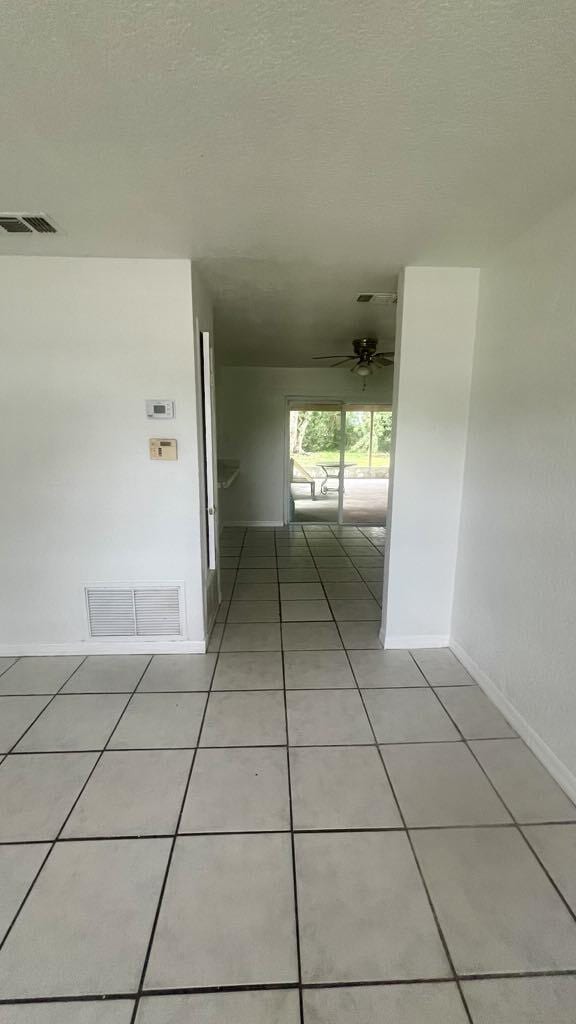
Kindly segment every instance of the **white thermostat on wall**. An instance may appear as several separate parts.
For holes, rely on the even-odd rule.
[[[146,413],[148,418],[157,419],[173,419],[175,414],[175,404],[173,400],[162,400],[152,399],[146,401]]]

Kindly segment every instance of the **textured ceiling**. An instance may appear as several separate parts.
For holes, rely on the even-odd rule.
[[[373,312],[353,305],[356,291],[393,287],[399,267],[406,263],[481,264],[494,249],[573,190],[576,179],[576,4],[567,0],[269,0],[3,0],[0,39],[0,210],[45,210],[65,229],[62,238],[0,239],[0,253],[189,257],[199,260],[216,298],[219,351],[224,361],[297,365],[309,362],[311,353],[337,351],[349,338],[369,330],[391,336],[391,315],[370,322]]]

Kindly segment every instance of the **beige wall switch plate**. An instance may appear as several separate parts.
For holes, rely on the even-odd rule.
[[[153,460],[172,461],[177,459],[177,443],[176,439],[150,438],[149,443],[150,458]]]

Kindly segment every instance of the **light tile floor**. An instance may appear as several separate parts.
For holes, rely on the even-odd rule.
[[[207,655],[4,659],[0,663],[0,1024],[376,1024],[574,1024],[576,1017],[576,809],[448,650],[383,652],[378,639],[383,530],[317,527],[274,530],[225,530],[222,538],[224,599]]]

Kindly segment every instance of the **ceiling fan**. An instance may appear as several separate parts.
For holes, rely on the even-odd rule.
[[[332,367],[340,366],[352,361],[354,365],[349,369],[353,372],[365,378],[371,374],[376,366],[380,368],[394,363],[394,352],[377,352],[378,340],[373,338],[354,339],[352,343],[354,354],[345,356],[339,355],[312,357],[316,360],[335,359],[339,361],[332,363]]]

